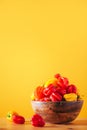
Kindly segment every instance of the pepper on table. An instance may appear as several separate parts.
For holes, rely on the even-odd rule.
[[[7,120],[11,121],[17,124],[24,124],[25,122],[25,118],[17,113],[18,112],[13,111],[9,111],[7,114],[6,119],[7,117]]]

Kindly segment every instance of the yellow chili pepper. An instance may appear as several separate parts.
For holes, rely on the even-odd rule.
[[[45,84],[44,83],[44,87],[48,87],[50,84],[53,84],[56,88],[58,80],[59,79],[54,78],[52,79],[47,80]]]
[[[18,113],[14,111],[9,111],[7,114],[6,118],[10,121],[12,121],[13,115],[18,115]]]
[[[64,97],[65,100],[68,101],[77,101],[77,94],[73,93],[68,93],[70,94],[65,94]]]
[[[35,100],[34,92],[33,94],[32,92],[31,99],[31,100]]]

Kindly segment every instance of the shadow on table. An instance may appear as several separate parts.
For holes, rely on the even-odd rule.
[[[75,120],[69,123],[61,124],[52,124],[48,123],[47,122],[46,127],[58,127],[65,126],[63,127],[68,126],[74,126],[72,127],[76,126],[80,126],[78,127],[83,126],[87,126],[87,120]]]
[[[87,120],[82,120],[78,119],[80,120],[74,120],[74,121],[70,123],[66,123],[65,125],[87,125]]]

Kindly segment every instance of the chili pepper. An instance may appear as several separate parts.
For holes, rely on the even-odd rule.
[[[31,100],[35,100],[34,92],[33,94],[32,92],[31,99]]]
[[[19,115],[14,115],[13,118],[13,122],[17,124],[24,124],[25,122],[25,118],[23,116]]]
[[[43,101],[48,102],[46,101],[51,101],[50,97],[45,97],[41,99],[39,100],[41,101]]]
[[[67,89],[67,93],[77,93],[77,89],[75,85],[71,84],[72,85],[69,85]]]
[[[13,121],[13,119],[12,119],[14,115],[18,115],[18,113],[14,111],[9,111],[7,114],[6,118],[10,121]]]
[[[42,117],[38,114],[34,114],[31,119],[31,124],[36,127],[43,127],[45,124],[45,122]]]
[[[45,88],[43,92],[45,96],[49,96],[54,92],[56,91],[56,86],[55,88],[53,84],[49,84],[49,86]]]
[[[63,96],[65,93],[66,95],[66,89],[64,89],[60,87],[60,88],[57,89],[57,92]]]
[[[73,93],[68,93],[70,94],[65,94],[64,97],[65,100],[68,101],[77,101],[77,94]]]
[[[58,79],[60,79],[58,78],[62,76],[58,73],[53,76]]]
[[[39,86],[35,89],[34,94],[34,96],[35,100],[39,100],[43,98],[44,96],[43,92],[44,88],[43,86]]]
[[[53,84],[53,86],[57,87],[57,85],[58,79],[56,78],[51,79],[47,80],[45,84],[44,83],[44,87],[47,87],[51,84]]]
[[[62,97],[59,93],[55,92],[53,93],[52,93],[50,97],[51,101],[55,102],[56,101],[61,101],[62,99]]]
[[[59,77],[58,80],[57,85],[63,88],[64,89],[66,89],[69,84],[69,82],[67,78],[65,77]]]

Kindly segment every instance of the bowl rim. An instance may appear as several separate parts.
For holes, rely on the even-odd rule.
[[[42,103],[71,103],[75,102],[73,103],[78,102],[84,102],[84,100],[82,99],[74,101],[54,101],[56,102],[50,101],[41,101],[31,100],[31,102]]]

